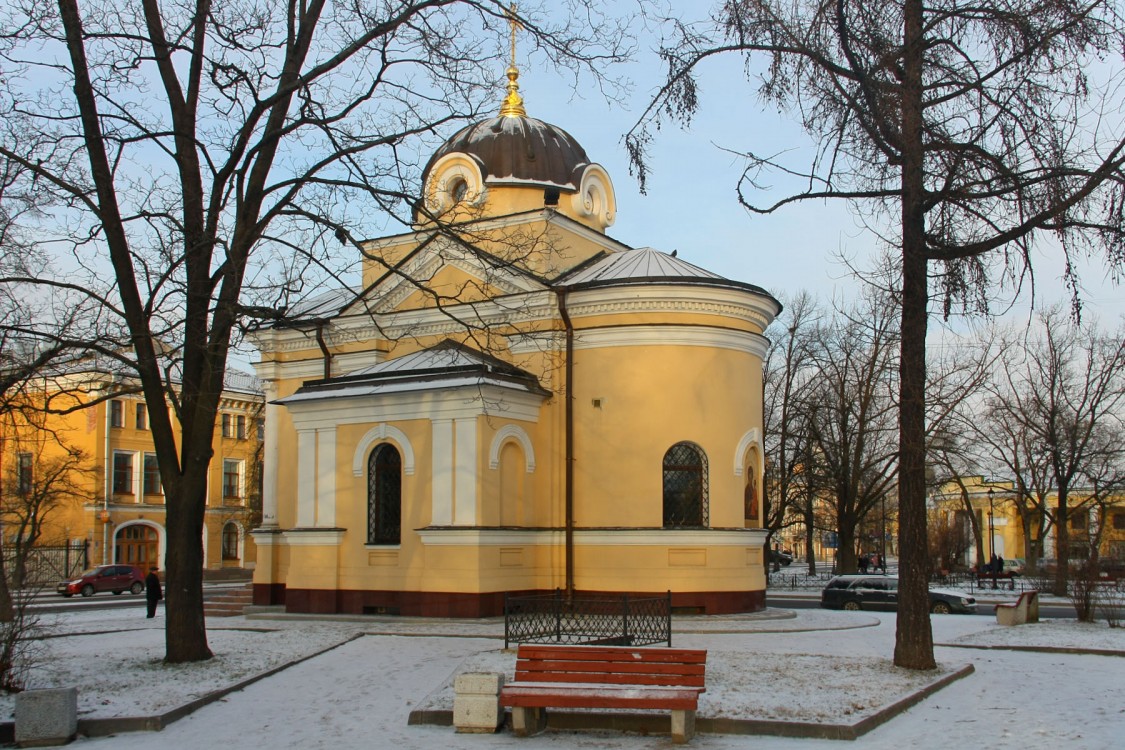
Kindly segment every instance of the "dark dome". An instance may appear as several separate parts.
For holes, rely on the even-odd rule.
[[[464,153],[473,157],[480,165],[486,184],[528,184],[577,190],[578,168],[590,163],[586,152],[570,134],[555,126],[527,116],[501,115],[463,128],[442,145],[430,159],[423,173],[423,185],[428,179],[433,165],[444,156],[454,153]]]

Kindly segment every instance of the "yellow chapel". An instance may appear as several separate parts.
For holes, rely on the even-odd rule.
[[[781,310],[778,301],[759,286],[730,280],[650,247],[633,248],[605,234],[617,211],[611,178],[567,131],[526,115],[513,66],[500,114],[460,129],[433,154],[423,172],[423,197],[415,209],[412,232],[366,241],[360,287],[322,291],[290,313],[299,321],[258,331],[256,372],[267,391],[262,524],[255,532],[254,602],[297,612],[479,617],[502,614],[504,595],[548,592],[669,594],[676,611],[727,613],[761,610],[766,605],[761,496],[764,329]]]

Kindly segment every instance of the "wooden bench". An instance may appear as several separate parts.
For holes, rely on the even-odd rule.
[[[1021,593],[1015,603],[1003,603],[995,605],[995,613],[998,624],[1009,626],[1039,621],[1039,592],[1034,590]]]
[[[997,582],[1006,582],[1010,590],[1015,590],[1015,580],[1020,574],[1009,571],[995,574],[982,572],[976,573],[976,584],[982,588],[990,581],[993,589],[997,589]]]
[[[705,691],[706,651],[648,647],[564,646],[526,644],[519,647],[514,681],[504,686],[500,694],[501,705],[512,708],[513,731],[518,736],[529,736],[546,726],[546,707],[671,710],[671,729],[673,742],[684,743],[694,737],[696,712],[699,694]]]

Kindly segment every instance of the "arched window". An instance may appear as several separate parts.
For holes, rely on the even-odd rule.
[[[224,525],[222,532],[221,545],[222,560],[239,560],[239,530],[237,525],[233,522],[229,522]]]
[[[663,460],[663,527],[703,527],[708,525],[708,475],[706,457],[700,447],[684,442],[672,446],[666,453]]]
[[[400,539],[402,462],[400,454],[394,446],[384,442],[373,450],[368,459],[368,544],[400,544]]]

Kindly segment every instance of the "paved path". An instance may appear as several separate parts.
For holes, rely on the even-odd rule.
[[[406,726],[410,710],[447,679],[464,657],[498,648],[495,639],[456,637],[433,635],[365,637],[275,675],[171,725],[160,734],[141,733],[79,741],[77,746],[94,750],[170,749],[247,750],[436,749],[470,750],[568,748],[672,748],[669,738],[605,733],[549,733],[520,741],[507,732],[488,736],[455,734],[451,728]],[[1120,693],[1125,660],[1119,657],[1024,653],[939,647],[936,654],[942,664],[975,664],[976,672],[863,737],[857,744],[868,750],[983,747],[992,750],[1044,748],[1118,749],[1125,734],[1125,704]],[[888,658],[894,647],[894,616],[872,617],[871,627],[832,631],[685,633],[677,637],[677,646],[796,653],[815,653]],[[840,741],[700,735],[690,745],[699,750],[771,749],[846,750]],[[974,617],[934,617],[936,640],[948,642],[980,628]],[[809,692],[819,680],[848,680],[848,674],[815,675]],[[747,690],[769,690],[748,673]],[[1118,686],[1117,690],[1093,690],[1091,686]]]

